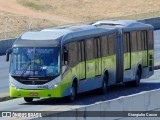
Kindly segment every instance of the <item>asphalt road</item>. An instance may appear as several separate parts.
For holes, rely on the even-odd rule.
[[[6,96],[9,95],[9,79],[8,75],[9,69],[9,62],[5,62],[5,56],[0,56],[0,97]],[[160,65],[160,39],[159,41],[160,35],[160,30],[156,30],[158,31],[154,31],[155,47],[155,65]]]
[[[9,69],[9,63],[7,62],[5,62],[5,56],[0,56],[0,97],[6,96],[9,95],[9,79],[8,75]]]

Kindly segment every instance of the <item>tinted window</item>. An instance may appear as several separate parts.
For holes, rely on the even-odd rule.
[[[78,61],[81,62],[82,58],[82,53],[81,46],[81,42],[78,42]]]
[[[94,38],[94,48],[95,58],[100,58],[101,56],[101,49],[100,42],[100,38]]]
[[[146,31],[142,31],[141,36],[142,34],[142,50],[147,50],[147,35]]]
[[[86,41],[86,58],[87,60],[91,60],[94,59],[94,54],[93,43],[93,39],[89,39],[87,40]]]
[[[100,38],[97,38],[97,44],[98,54],[98,58],[102,57],[101,56],[101,42]]]
[[[142,49],[142,45],[141,32],[137,32],[137,41],[138,51],[141,51]]]
[[[68,52],[68,44],[67,44],[63,46],[62,59],[62,65],[68,64],[67,61],[64,61],[64,51]],[[67,58],[68,60],[68,56],[66,56]]]
[[[81,41],[81,54],[82,58],[81,56],[81,61],[85,61],[85,46],[84,41]]]
[[[133,52],[136,51],[137,51],[137,43],[136,32],[132,32],[131,35],[131,48]]]
[[[148,45],[147,47],[148,43],[147,39],[148,41],[147,36],[147,31],[144,31],[144,50],[147,50],[148,49]]]
[[[109,50],[109,55],[111,55],[115,54],[115,35],[109,35],[108,38],[108,44],[109,48],[108,46]]]
[[[102,53],[103,58],[104,56],[108,56],[109,55],[108,50],[109,50],[108,47],[108,41],[107,36],[103,36],[102,39],[101,43],[102,49],[101,47]]]
[[[78,60],[78,57],[77,52],[78,54],[77,49],[78,51],[77,43],[70,43],[69,46],[69,61],[71,66],[76,65]]]
[[[153,49],[154,47],[153,35],[153,31],[151,30],[149,30],[148,33],[148,38],[149,46],[149,50]]]
[[[124,52],[130,52],[130,33],[124,33],[124,40],[123,38],[124,42]]]

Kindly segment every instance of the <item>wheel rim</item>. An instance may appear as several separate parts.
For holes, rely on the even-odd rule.
[[[70,99],[73,101],[75,98],[75,89],[74,85],[73,85],[70,90]]]
[[[103,82],[101,90],[102,90],[102,94],[105,94],[107,91],[107,84],[106,80],[107,82],[107,77],[105,75],[103,78]]]
[[[23,99],[27,102],[32,102],[33,100],[33,98],[25,98]]]
[[[136,83],[139,84],[140,82],[140,72],[139,69],[136,75]]]
[[[105,81],[103,83],[102,90],[103,88],[103,93],[106,93],[107,91],[107,85]]]

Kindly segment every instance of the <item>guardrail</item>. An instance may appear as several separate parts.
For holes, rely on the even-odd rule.
[[[1,40],[0,43],[0,55],[4,55],[5,54],[7,49],[11,48],[16,39],[15,37],[15,39]]]
[[[112,116],[110,117],[106,117],[108,118],[107,119],[114,120],[122,120],[127,118],[125,117],[130,117],[129,120],[130,120],[132,116],[129,116],[133,113],[137,112],[136,111],[143,114],[143,110],[144,111],[148,111],[148,114],[153,112],[149,112],[150,111],[156,111],[160,110],[160,89],[158,89],[156,90],[148,91],[139,93],[135,95],[123,96],[119,98],[107,101],[100,102],[90,105],[88,105],[84,107],[80,107],[75,109],[71,109],[66,111],[60,111],[56,113],[56,111],[50,114],[46,115],[47,116],[49,120],[50,118],[48,117],[54,117],[51,119],[55,120],[58,120],[67,117],[67,120],[68,119],[78,119],[85,120],[92,119],[101,120],[105,120],[106,118],[102,116]],[[108,115],[105,115],[105,111],[107,113],[108,110]],[[44,119],[45,118],[38,118],[38,120]],[[144,112],[145,116],[143,118],[148,116]],[[119,112],[120,114],[118,115],[115,113]],[[153,118],[150,115],[149,119]],[[137,116],[134,116],[134,118],[137,118]],[[93,115],[93,111],[95,111],[94,113]],[[141,119],[142,120],[142,118],[140,115]],[[130,113],[132,113],[131,114],[127,114]],[[123,112],[124,110],[124,114]],[[68,117],[66,116],[70,116]],[[153,117],[155,117],[154,115]],[[158,116],[157,119],[158,120]],[[154,112],[155,113],[157,112]]]
[[[153,25],[155,30],[160,29],[160,17],[155,17],[157,18],[151,18],[140,20],[137,21],[142,22],[144,23]]]

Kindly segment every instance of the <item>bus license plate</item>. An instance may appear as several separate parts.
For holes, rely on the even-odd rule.
[[[36,92],[30,92],[30,96],[38,96],[38,93]]]

